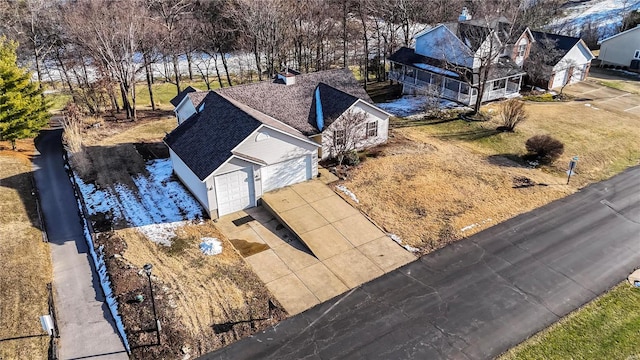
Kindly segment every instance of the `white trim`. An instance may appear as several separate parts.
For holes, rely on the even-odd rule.
[[[619,36],[636,30],[640,30],[640,25],[637,26],[633,28],[617,34],[610,37],[602,40],[597,43],[600,44]]]
[[[419,32],[415,35],[414,36],[414,40],[419,38],[438,28],[439,27],[443,26],[445,27],[447,26],[443,24],[439,24],[435,26],[427,29],[425,29]]]
[[[380,108],[361,99],[357,99],[345,112],[351,109],[358,103],[364,104],[365,105],[375,110],[376,110],[389,117],[393,116],[393,114],[391,114],[388,112]]]
[[[261,127],[264,127],[275,131],[293,138],[296,139],[300,140],[306,143],[318,146],[318,144],[312,141],[308,140],[308,137],[305,136],[301,137],[295,136],[292,134],[276,128],[267,124],[262,123]],[[299,131],[293,128],[288,125],[281,122],[283,124],[297,131]]]

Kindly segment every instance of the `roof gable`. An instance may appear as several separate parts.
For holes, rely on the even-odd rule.
[[[554,57],[550,59],[549,65],[554,65],[558,63],[575,45],[581,42],[581,39],[579,38],[548,33],[537,31],[531,31],[535,41],[541,46],[545,46],[548,44],[552,44],[553,48],[556,52]]]
[[[205,97],[206,105],[203,111],[195,114],[181,124],[165,137],[164,141],[199,179],[203,180],[232,156],[231,150],[247,137],[262,124],[252,116],[239,108],[229,100],[214,92],[209,92]]]
[[[416,39],[416,47],[415,52],[419,55],[438,60],[443,61],[470,68],[473,68],[473,52],[470,45],[466,44],[447,26],[442,24],[426,32]]]
[[[177,107],[188,94],[191,93],[198,91],[198,90],[190,86],[186,88],[173,98],[169,102],[175,107]]]
[[[318,92],[319,96],[313,98],[309,116],[309,121],[321,131],[328,127],[358,100],[358,98],[354,96],[341,91],[321,82],[318,85],[314,91]],[[323,117],[322,122],[323,126],[318,125],[318,120],[317,101],[318,97],[320,100],[321,113]]]

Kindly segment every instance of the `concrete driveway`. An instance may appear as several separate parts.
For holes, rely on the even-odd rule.
[[[604,109],[610,111],[620,112],[634,116],[640,117],[640,95],[631,93],[601,85],[592,80],[588,80],[576,84],[570,85],[565,88],[564,92],[570,95],[575,96],[577,101],[569,104],[574,105],[583,106],[587,104],[597,109]]]
[[[234,243],[240,243],[247,249],[247,244],[263,244],[260,251],[254,254],[250,250],[245,258],[274,295],[290,314],[297,314],[406,264],[417,258],[398,245],[376,226],[323,183],[313,180],[274,191],[263,195],[264,206],[228,215],[218,220],[218,228]],[[273,210],[268,211],[267,206]]]

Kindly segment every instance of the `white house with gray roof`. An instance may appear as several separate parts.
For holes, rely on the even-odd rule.
[[[310,179],[318,175],[318,159],[332,156],[335,142],[344,141],[341,125],[350,114],[362,114],[363,121],[359,128],[357,147],[362,148],[383,143],[387,140],[389,114],[373,105],[367,94],[359,85],[349,70],[332,70],[308,74],[290,74],[279,76],[275,81],[230,87],[213,91],[200,91],[188,87],[172,100],[179,126],[163,139],[169,148],[175,173],[214,218],[256,205],[263,193]]]

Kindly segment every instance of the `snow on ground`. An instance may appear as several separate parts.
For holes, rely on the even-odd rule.
[[[413,247],[407,244],[402,245],[402,240],[398,235],[391,233],[386,234],[394,241],[410,252],[415,253],[420,251],[420,249]]]
[[[336,188],[351,198],[354,202],[359,203],[359,199],[356,196],[356,195],[343,185],[337,185]]]
[[[590,23],[600,30],[600,40],[616,33],[616,28],[621,25],[624,15],[631,11],[640,9],[640,0],[592,0],[572,5],[566,9],[566,16],[553,21],[549,30],[558,32],[564,35],[579,35],[581,28],[587,24]]]
[[[426,100],[426,96],[421,96],[404,95],[401,98],[384,103],[377,103],[376,106],[398,117],[405,117],[422,113],[424,113],[424,109]],[[440,108],[445,109],[460,107],[461,105],[451,101],[442,99],[440,101]]]
[[[198,219],[203,217],[202,210],[199,204],[178,181],[172,177],[172,167],[170,159],[161,159],[148,162],[146,166],[149,176],[139,175],[132,177],[136,188],[132,189],[123,184],[117,184],[108,189],[98,189],[92,184],[86,184],[77,176],[75,177],[85,200],[88,210],[91,215],[99,213],[110,213],[114,221],[123,220],[140,231],[150,240],[167,246],[171,245],[171,240],[175,235],[175,230],[190,220]]]
[[[222,244],[217,238],[213,238],[205,237],[201,238],[200,249],[205,255],[216,255],[222,253],[223,249]]]

